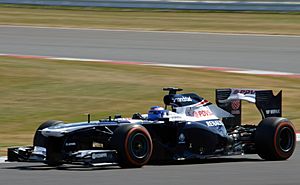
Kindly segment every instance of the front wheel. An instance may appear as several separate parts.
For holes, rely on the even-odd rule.
[[[50,166],[58,166],[62,164],[60,161],[60,158],[57,156],[60,156],[60,152],[58,151],[57,150],[57,142],[49,141],[49,138],[42,135],[41,130],[42,130],[49,127],[64,124],[64,122],[62,121],[52,120],[48,120],[40,125],[37,129],[34,136],[33,142],[33,146],[37,146],[41,147],[46,148],[46,159],[45,163]]]
[[[117,150],[119,158],[119,165],[124,168],[136,168],[141,167],[147,163],[151,157],[153,148],[151,137],[149,133],[146,128],[140,125],[132,124],[125,124],[127,125],[122,125],[115,129],[114,133],[111,139],[112,148]]]
[[[45,122],[40,125],[37,129],[34,136],[33,142],[33,146],[36,146],[45,147],[47,138],[46,137],[42,135],[40,131],[43,129],[53,126],[64,124],[64,122],[63,121],[53,120],[49,120]]]
[[[285,160],[289,158],[293,153],[295,148],[296,142],[296,136],[294,127],[292,123],[288,119],[284,118],[273,117],[269,117],[262,120],[259,124],[255,133],[255,141],[258,155],[263,159],[268,160]]]

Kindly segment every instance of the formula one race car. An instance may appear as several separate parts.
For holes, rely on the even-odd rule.
[[[175,88],[163,88],[169,93],[162,98],[166,107],[152,106],[147,114],[134,113],[132,118],[123,118],[118,115],[97,121],[90,121],[89,115],[87,122],[65,124],[61,121],[48,121],[40,125],[35,134],[32,147],[8,148],[8,161],[32,161],[43,162],[51,166],[56,166],[67,163],[97,166],[108,165],[118,165],[125,168],[136,167],[141,167],[149,162],[196,159],[203,159],[212,157],[247,154],[257,154],[264,160],[286,160],[293,154],[296,142],[294,126],[288,119],[281,117],[282,91],[274,96],[272,90],[234,89],[216,89],[216,96],[217,106],[194,93],[176,94],[183,89]],[[242,100],[255,104],[263,117],[258,125],[241,125],[241,105]]]

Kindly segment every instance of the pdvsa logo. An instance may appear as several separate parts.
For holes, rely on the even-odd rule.
[[[233,91],[233,94],[245,94],[243,95],[250,94],[255,94],[256,91],[255,90],[245,89],[237,89]]]

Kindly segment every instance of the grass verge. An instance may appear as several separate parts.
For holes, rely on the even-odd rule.
[[[0,151],[4,150],[7,146],[31,144],[34,131],[40,123],[50,119],[62,120],[69,122],[82,121],[86,120],[85,112],[91,113],[93,120],[104,118],[121,112],[123,116],[130,116],[136,112],[146,113],[150,106],[163,104],[162,98],[165,93],[161,91],[162,87],[171,86],[181,87],[187,92],[196,92],[214,103],[214,89],[227,87],[272,89],[276,92],[283,89],[283,104],[284,116],[292,120],[296,126],[297,130],[300,130],[300,107],[299,103],[300,78],[296,79],[281,77],[271,77],[235,74],[194,69],[188,69],[146,66],[139,66],[90,62],[56,61],[33,59],[14,59],[0,56]],[[257,123],[260,118],[259,113],[252,105],[245,103],[243,107],[244,115],[243,122]]]
[[[62,27],[102,28],[105,29],[125,29],[165,31],[180,31],[203,32],[241,33],[277,34],[283,34],[300,35],[300,13],[278,13],[256,12],[229,12],[185,11],[134,9],[100,8],[68,7],[35,6],[5,5],[0,5],[0,24],[19,25],[47,26]]]

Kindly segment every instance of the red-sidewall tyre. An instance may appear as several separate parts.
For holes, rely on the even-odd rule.
[[[295,149],[296,143],[296,137],[295,130],[293,124],[289,120],[285,118],[275,117],[270,117],[262,120],[259,124],[256,130],[255,135],[255,142],[257,150],[258,155],[263,159],[268,160],[285,160],[289,158],[293,153]]]
[[[137,168],[141,167],[146,164],[150,160],[152,153],[153,149],[153,145],[151,137],[149,133],[146,128],[140,125],[134,124],[126,124],[122,125],[115,129],[114,133],[111,139],[111,144],[112,148],[116,150],[118,154],[119,159],[118,164],[123,168]]]

